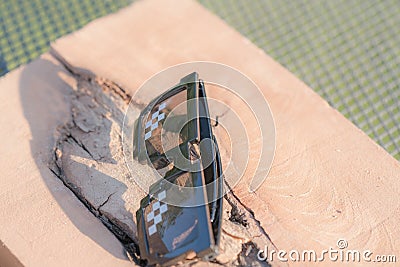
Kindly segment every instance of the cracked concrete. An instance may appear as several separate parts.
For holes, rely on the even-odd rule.
[[[126,99],[130,96],[121,97],[122,92],[116,89],[115,85],[104,80],[93,79],[86,76],[77,74],[68,68],[74,75],[77,81],[77,85],[70,99],[71,110],[68,122],[60,127],[57,134],[59,138],[54,149],[54,157],[50,162],[50,168],[74,193],[86,206],[96,216],[123,242],[126,248],[132,255],[136,255],[135,246],[131,246],[136,239],[136,227],[133,215],[137,209],[137,205],[144,194],[136,185],[129,180],[129,172],[124,163],[121,142],[121,133],[123,117],[123,110],[126,105]]]

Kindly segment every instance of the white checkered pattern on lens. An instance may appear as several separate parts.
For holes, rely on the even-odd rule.
[[[166,212],[168,208],[167,204],[159,202],[164,199],[165,199],[166,195],[166,191],[164,190],[158,194],[158,199],[157,201],[153,203],[151,212],[147,214],[147,218],[146,219],[149,224],[152,220],[153,221],[153,225],[149,226],[148,231],[150,236],[157,232],[157,228],[156,230],[156,225],[162,221],[162,214]],[[156,216],[155,213],[158,209],[159,211],[159,212]]]
[[[152,135],[152,131],[156,129],[159,125],[159,122],[163,120],[165,117],[165,113],[160,112],[166,107],[166,103],[164,102],[159,105],[158,110],[151,114],[151,118],[146,122],[145,127],[145,140],[149,139]]]

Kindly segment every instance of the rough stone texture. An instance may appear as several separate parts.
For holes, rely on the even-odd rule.
[[[122,124],[124,115],[123,111],[126,107],[126,103],[123,98],[105,85],[101,86],[98,80],[77,75],[77,87],[71,99],[71,109],[69,122],[61,128],[60,138],[55,149],[55,166],[54,170],[63,180],[90,208],[97,216],[106,218],[109,223],[114,223],[130,238],[135,240],[136,228],[133,217],[139,202],[144,195],[141,189],[129,179],[129,172],[124,161],[121,138]]]

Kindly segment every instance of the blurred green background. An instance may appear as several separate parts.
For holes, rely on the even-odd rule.
[[[202,5],[220,17],[300,78],[337,109],[397,159],[400,160],[400,0],[375,1],[359,0],[334,0],[330,1],[304,0],[291,1],[287,0],[242,1],[230,0],[214,1],[210,0],[198,0]],[[0,76],[34,59],[47,50],[50,42],[61,36],[78,29],[94,19],[116,11],[132,2],[132,0],[65,0],[61,1],[39,0],[0,0]]]

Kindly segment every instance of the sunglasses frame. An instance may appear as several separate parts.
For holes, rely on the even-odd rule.
[[[159,161],[169,164],[174,164],[174,160],[167,159],[166,154],[177,147],[163,153],[154,153],[148,156],[146,146],[145,133],[145,119],[149,117],[154,107],[180,93],[187,90],[187,116],[194,119],[187,122],[181,132],[185,130],[183,143],[178,146],[184,156],[189,159],[191,151],[190,146],[206,140],[200,148],[200,159],[207,157],[213,157],[211,163],[202,170],[195,172],[188,172],[174,167],[165,174],[164,178],[150,186],[148,195],[141,200],[140,207],[136,213],[139,244],[141,258],[146,259],[148,264],[169,265],[186,259],[193,251],[199,259],[212,260],[218,253],[218,247],[221,233],[222,211],[223,179],[221,160],[217,143],[214,135],[213,135],[204,83],[198,79],[198,74],[194,72],[181,79],[180,83],[150,102],[142,111],[135,124],[134,145],[134,157],[143,164],[151,164],[156,167]],[[168,190],[180,176],[186,173],[190,174],[193,187],[202,187],[203,191],[197,191],[195,198],[209,204],[192,207],[181,207],[197,215],[199,233],[196,239],[185,245],[161,255],[157,252],[153,251],[144,217],[145,211],[151,204],[162,190]]]

